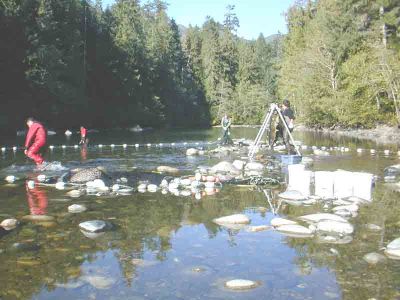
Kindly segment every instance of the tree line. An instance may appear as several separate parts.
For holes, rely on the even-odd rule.
[[[400,123],[400,9],[398,0],[321,0],[315,1],[308,0],[296,2],[287,13],[288,32],[283,43],[283,51],[278,82],[279,95],[291,99],[301,120],[309,126],[342,127],[373,127],[381,123],[396,125]]]
[[[138,0],[117,0],[110,7],[104,8],[100,0],[0,0],[0,131],[5,132],[22,127],[24,118],[33,115],[54,128],[69,128],[84,125],[91,127],[126,127],[137,124],[156,127],[206,126],[218,123],[223,114],[228,113],[236,124],[255,124],[261,121],[270,103],[280,101],[285,98],[291,100],[299,121],[311,126],[372,127],[380,123],[398,124],[400,120],[400,27],[400,10],[397,0],[299,0],[286,12],[288,33],[248,40],[238,37],[239,20],[232,5],[228,5],[222,24],[207,16],[202,26],[181,27],[167,15],[167,4],[160,0],[153,0],[143,3]]]

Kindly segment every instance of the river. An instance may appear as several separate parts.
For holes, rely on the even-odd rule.
[[[65,196],[66,192],[47,187],[27,188],[24,180],[8,185],[4,180],[0,187],[0,221],[12,217],[21,221],[15,230],[0,231],[0,299],[253,299],[398,299],[400,295],[400,261],[389,259],[375,265],[368,264],[363,258],[366,253],[379,252],[392,240],[400,236],[400,196],[382,180],[384,167],[398,163],[397,145],[378,146],[372,142],[342,137],[338,138],[310,132],[295,132],[295,139],[310,147],[348,147],[349,152],[331,151],[329,156],[315,156],[309,149],[303,152],[315,160],[310,170],[334,171],[338,169],[371,173],[377,176],[372,202],[361,207],[357,217],[350,219],[355,228],[352,241],[346,244],[320,243],[316,238],[299,238],[289,237],[274,230],[255,232],[231,229],[215,224],[213,218],[239,213],[246,214],[251,220],[251,225],[268,225],[273,218],[279,216],[292,219],[305,214],[322,211],[321,205],[295,206],[283,203],[275,215],[261,190],[255,188],[225,185],[215,193],[184,197],[160,193],[136,193],[126,196],[84,196],[76,199]],[[46,154],[47,161],[59,161],[65,167],[102,165],[113,174],[128,174],[154,170],[158,165],[167,165],[179,168],[183,175],[193,174],[198,165],[211,166],[225,158],[204,156],[186,157],[185,152],[188,144],[209,149],[220,134],[220,128],[205,130],[169,130],[135,133],[123,130],[112,130],[89,134],[91,145],[85,150],[73,147],[80,139],[76,133],[68,138],[61,134],[49,137],[49,144],[57,146]],[[21,150],[13,151],[9,149],[2,153],[0,160],[1,175],[34,176]],[[97,238],[88,238],[79,229],[79,223],[99,219],[111,223],[113,228]],[[234,292],[225,287],[225,282],[237,278],[253,280],[259,285],[253,289]],[[258,130],[250,128],[232,128],[233,137],[254,138]],[[37,213],[55,217],[52,221],[36,222],[25,221],[22,216]],[[67,207],[73,203],[85,205],[89,210],[76,214],[69,213]],[[3,142],[8,146],[22,145],[22,137]],[[285,187],[272,192],[272,205],[275,209],[279,202],[276,195]],[[365,224],[377,224],[381,229],[377,231],[369,230]],[[370,155],[370,149],[376,149],[376,154]],[[391,151],[387,156],[383,153],[386,148]]]

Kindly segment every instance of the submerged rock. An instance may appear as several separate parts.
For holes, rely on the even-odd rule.
[[[249,280],[241,279],[235,279],[233,280],[227,281],[225,284],[226,287],[233,290],[243,290],[256,288],[259,284],[257,282]]]
[[[23,220],[32,221],[45,222],[49,221],[53,221],[55,218],[53,216],[45,215],[27,215],[22,217]]]
[[[370,253],[369,253],[365,255],[364,256],[363,258],[367,263],[372,264],[376,264],[380,262],[384,262],[386,259],[384,255],[374,252]]]
[[[2,227],[6,230],[10,230],[16,228],[17,224],[18,226],[18,221],[16,219],[10,218],[11,219],[6,219],[1,222],[0,225]]]
[[[83,212],[87,210],[86,206],[77,204],[73,204],[68,207],[68,211],[72,213],[79,213]]]
[[[239,175],[240,173],[240,171],[236,168],[234,167],[232,163],[226,161],[222,161],[214,166],[210,169],[210,172],[215,174],[216,173],[227,173],[235,175]]]
[[[94,287],[98,289],[108,289],[116,282],[115,279],[101,276],[97,276],[96,275],[92,276],[85,276],[81,277],[81,279],[87,282]]]
[[[271,221],[271,225],[274,227],[278,227],[284,225],[297,225],[297,222],[282,218],[273,218]]]
[[[248,226],[246,230],[249,232],[256,232],[268,230],[272,228],[271,226],[265,225],[259,225],[257,226]]]
[[[246,224],[250,223],[250,220],[246,215],[242,214],[233,214],[235,215],[231,215],[218,218],[213,220],[215,223],[220,224]]]
[[[300,225],[282,225],[278,227],[277,226],[277,230],[283,233],[290,234],[307,237],[310,236],[312,236],[313,232],[308,228]]]
[[[340,216],[334,214],[326,213],[315,213],[317,214],[313,214],[305,215],[298,218],[301,220],[310,223],[317,223],[321,221],[326,220],[342,222],[347,222],[347,220]]]
[[[158,172],[166,173],[175,174],[179,173],[179,169],[173,167],[167,166],[161,166],[157,167],[157,169]]]
[[[103,231],[107,228],[107,224],[105,221],[99,220],[90,220],[92,221],[88,221],[80,223],[79,226],[82,229],[89,232],[99,232]]]
[[[353,233],[354,229],[353,225],[347,222],[342,222],[331,220],[325,220],[317,223],[317,231],[330,232],[341,234],[349,234]]]
[[[307,197],[302,194],[301,192],[294,190],[289,190],[279,194],[278,197],[283,198],[281,199],[294,200],[299,201],[308,199],[307,198]]]

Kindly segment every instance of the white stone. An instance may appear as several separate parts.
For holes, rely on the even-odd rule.
[[[191,191],[189,190],[184,190],[180,191],[180,196],[182,196],[186,197],[191,196]]]
[[[328,156],[331,154],[327,151],[316,149],[314,150],[313,151],[314,155],[319,156]]]
[[[112,187],[112,191],[114,191],[114,192],[119,190],[120,189],[120,185],[116,184],[115,183]]]
[[[199,150],[198,150],[194,148],[189,148],[188,150],[187,148],[186,155],[189,156],[194,156],[199,154]]]
[[[284,225],[296,225],[297,223],[297,222],[282,218],[273,218],[271,221],[271,225],[275,227],[278,227]]]
[[[250,223],[250,220],[246,215],[242,214],[233,214],[235,215],[231,215],[218,218],[213,220],[215,223],[220,224],[246,224]]]
[[[228,281],[225,284],[226,287],[233,290],[243,290],[250,289],[254,288],[258,286],[258,283],[250,280],[240,279],[236,279]]]
[[[61,181],[59,183],[58,181],[55,185],[55,188],[59,190],[64,190],[65,188],[65,183]]]
[[[367,263],[372,264],[376,264],[380,262],[383,262],[387,259],[383,255],[378,253],[372,252],[373,253],[369,253],[365,255],[364,256],[363,258]]]
[[[82,229],[89,232],[99,232],[105,230],[107,226],[106,222],[105,222],[101,220],[91,220],[93,221],[88,221],[80,223],[79,226]]]
[[[243,170],[244,166],[245,166],[246,162],[241,160],[235,160],[232,164],[235,168],[239,170]]]
[[[186,186],[190,186],[192,182],[190,179],[186,178],[184,179],[182,179],[180,183],[181,185]]]
[[[149,184],[147,187],[147,190],[150,192],[156,192],[158,188],[157,185],[153,184]]]
[[[301,193],[301,192],[294,190],[289,190],[282,193],[278,194],[278,198],[279,197],[283,199],[292,200],[304,200],[308,198]]]
[[[169,182],[168,189],[171,190],[175,190],[179,188],[179,184],[175,182],[171,182],[170,184]]]
[[[284,225],[277,227],[277,230],[281,232],[286,233],[298,235],[305,235],[307,236],[312,235],[313,232],[308,228],[300,225],[294,224],[296,225]]]
[[[332,221],[343,222],[347,222],[347,220],[341,217],[334,214],[326,213],[315,213],[317,214],[312,214],[306,215],[299,217],[300,220],[311,223],[318,223],[318,222],[327,220]]]
[[[138,185],[138,190],[146,190],[147,188],[147,184],[143,183]]]
[[[37,176],[37,180],[40,182],[42,182],[46,181],[46,175],[42,174],[41,174]]]
[[[68,211],[71,213],[80,213],[85,211],[88,209],[83,205],[75,204],[71,204],[73,205],[68,206]]]
[[[347,222],[341,222],[329,220],[325,220],[317,223],[317,231],[319,231],[342,234],[349,234],[353,233],[354,229],[353,225]]]
[[[270,229],[271,227],[267,225],[260,225],[256,226],[248,226],[246,230],[246,231],[251,232],[255,232],[264,231]]]
[[[262,163],[254,162],[250,162],[245,165],[245,170],[248,171],[263,171],[265,167]]]
[[[173,167],[167,166],[159,166],[158,168],[157,166],[157,171],[163,173],[168,173],[175,174],[179,173],[179,169]]]
[[[386,252],[385,253],[388,257],[388,258],[400,260],[400,249],[388,249],[384,251]]]
[[[228,173],[236,175],[240,175],[240,171],[232,165],[232,163],[226,161],[222,161],[214,166],[210,169],[210,172],[214,174],[217,173],[221,172],[224,173]]]
[[[106,277],[93,275],[94,276],[84,276],[80,278],[85,281],[86,281],[91,285],[97,289],[109,289],[115,283],[115,279]]]
[[[342,205],[334,207],[333,210],[334,211],[346,210],[350,212],[356,212],[360,209],[359,208],[357,205],[353,204],[349,205]]]
[[[197,172],[195,174],[195,180],[197,181],[201,181],[202,177],[201,173]]]
[[[66,130],[65,133],[66,136],[71,136],[72,134],[73,133],[69,130]]]
[[[77,198],[83,195],[85,193],[81,190],[75,190],[77,189],[69,191],[68,190],[67,195],[73,198]]]
[[[13,229],[14,228],[18,225],[18,221],[16,219],[10,218],[11,219],[6,219],[1,222],[0,225],[2,227],[7,230]]]
[[[396,239],[392,241],[387,245],[387,249],[391,250],[400,249],[400,238],[396,238]]]
[[[27,184],[27,185],[29,189],[33,189],[35,186],[35,182],[33,180],[29,180]]]
[[[9,175],[5,177],[5,180],[9,183],[13,183],[18,179],[13,175]]]

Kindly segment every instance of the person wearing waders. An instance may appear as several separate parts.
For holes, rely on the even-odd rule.
[[[286,130],[286,128],[282,128],[283,134],[282,133],[284,143],[288,152],[288,154],[291,154],[291,149],[290,138],[289,133],[290,131],[290,134],[293,130],[294,126],[294,120],[295,118],[294,113],[290,106],[290,101],[286,99],[282,101],[282,110],[281,108],[282,116],[284,117],[286,125],[288,126],[289,132]],[[281,127],[284,127],[283,123]]]
[[[231,120],[227,114],[225,114],[221,121],[221,124],[223,131],[222,141],[222,145],[232,144],[232,141],[230,137],[230,132]]]
[[[80,129],[81,139],[79,143],[81,145],[86,145],[87,143],[86,134],[87,136],[87,129],[85,127],[81,126]]]
[[[26,124],[29,128],[28,132],[26,136],[25,145],[25,152],[24,150],[25,155],[34,161],[38,167],[44,166],[43,162],[44,162],[41,152],[46,144],[47,135],[47,131],[41,123],[30,117],[26,120]]]

